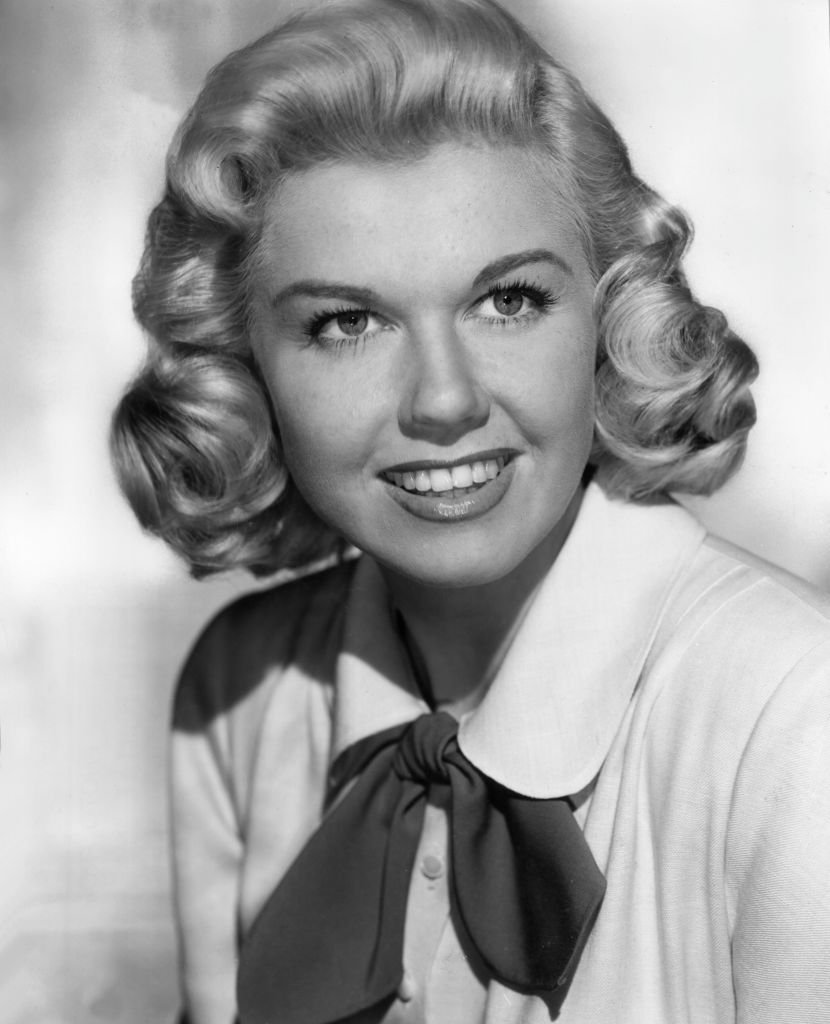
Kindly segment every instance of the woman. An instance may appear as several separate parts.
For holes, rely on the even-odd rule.
[[[186,1003],[192,1024],[353,1021],[540,1022],[745,1022],[826,1020],[830,1014],[827,745],[829,637],[826,605],[807,589],[714,538],[667,496],[672,492],[711,493],[737,469],[753,417],[754,356],[719,314],[690,295],[680,263],[691,232],[684,217],[633,175],[622,140],[577,84],[491,0],[346,0],[296,18],[215,68],[170,151],[166,195],[152,215],[135,307],[150,336],[150,360],[117,411],[113,442],[123,485],[143,525],[168,540],[199,575],[239,565],[261,574],[329,559],[328,567],[236,602],[208,627],[185,666],[177,695],[173,757],[174,857]]]

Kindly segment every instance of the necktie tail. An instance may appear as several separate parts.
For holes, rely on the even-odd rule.
[[[408,821],[399,821],[400,789],[388,787],[395,747],[378,753],[343,800],[334,805],[266,903],[241,950],[237,986],[240,1020],[246,1024],[329,1024],[368,1008],[395,993],[402,977],[401,955],[407,889],[391,883],[410,874],[422,816],[409,800]]]
[[[605,878],[597,866],[566,799],[529,799],[490,783],[489,800],[465,800],[453,809],[453,855],[456,899],[462,923],[491,974],[505,985],[527,992],[553,992],[569,983],[594,923],[605,892]]]

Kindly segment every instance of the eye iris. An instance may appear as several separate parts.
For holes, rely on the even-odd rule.
[[[493,298],[494,305],[497,311],[502,315],[513,315],[519,312],[522,307],[524,299],[522,293],[514,289],[497,293]]]
[[[338,328],[345,334],[353,336],[357,336],[363,333],[366,329],[368,322],[367,314],[362,312],[350,312],[337,316],[336,321]]]

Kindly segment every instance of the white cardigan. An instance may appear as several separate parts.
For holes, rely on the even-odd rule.
[[[458,739],[465,755],[489,776],[529,797],[574,796],[577,818],[607,882],[605,899],[557,1024],[828,1024],[830,1008],[830,602],[804,584],[707,535],[697,521],[676,505],[637,506],[610,499],[593,483],[565,546],[543,584],[479,707],[462,718]],[[359,738],[426,711],[410,679],[378,568],[366,558],[240,600],[219,615],[200,638],[183,672],[176,703],[172,760],[174,857],[185,997],[192,1024],[230,1024],[235,1015],[235,966],[239,941],[320,818],[331,757]],[[429,869],[412,873],[404,954],[408,983],[386,1018],[387,1024],[550,1024],[550,1012],[542,1000],[479,980],[462,953],[447,907],[445,812],[438,806],[429,809],[416,865],[429,856]]]

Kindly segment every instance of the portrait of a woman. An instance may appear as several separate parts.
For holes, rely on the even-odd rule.
[[[112,446],[122,488],[142,525],[173,548],[199,577],[238,567],[280,578],[221,610],[193,645],[176,690],[171,760],[172,839],[184,1017],[191,1024],[404,1024],[774,1024],[830,1020],[830,603],[816,590],[709,533],[676,498],[714,493],[738,470],[756,414],[751,389],[759,368],[751,348],[686,280],[690,220],[637,176],[619,133],[574,77],[494,0],[334,0],[291,18],[215,67],[171,144],[164,195],[152,214],[133,296],[150,351],[114,415]]]

